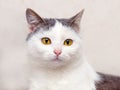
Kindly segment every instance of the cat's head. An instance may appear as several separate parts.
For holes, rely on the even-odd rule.
[[[83,10],[74,16],[68,19],[57,19],[51,18],[53,19],[42,18],[36,13],[32,10],[31,9],[27,9],[26,11],[26,15],[27,21],[29,25],[30,32],[27,37],[27,42],[28,48],[30,55],[34,58],[33,60],[39,64],[48,67],[48,66],[53,67],[58,67],[66,65],[73,63],[77,60],[78,60],[81,54],[81,39],[79,35],[80,29],[80,23],[83,12]]]

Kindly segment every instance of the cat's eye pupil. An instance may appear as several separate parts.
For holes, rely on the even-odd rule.
[[[48,43],[48,39],[46,38],[45,42]]]
[[[69,44],[69,40],[66,40],[66,43]]]

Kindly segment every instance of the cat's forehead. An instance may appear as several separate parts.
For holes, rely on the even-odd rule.
[[[64,26],[70,26],[69,20],[67,19],[58,19],[52,18],[48,19],[44,18],[44,19],[46,23],[45,23],[41,26],[40,27],[45,29],[48,30],[50,29],[48,28],[54,27],[58,21],[60,23]]]
[[[35,31],[28,34],[27,40],[35,34],[39,32],[43,32],[50,31],[52,30],[54,33],[52,34],[55,34],[55,32],[60,34],[59,32],[64,32],[65,34],[65,29],[68,28],[66,29],[70,28],[70,26],[68,20],[69,19],[55,19],[52,18],[48,19],[44,19],[46,23],[44,23],[42,24],[37,26]],[[52,33],[53,32],[51,32],[51,33]]]
[[[63,24],[65,23],[63,23],[59,22],[61,21],[56,20],[56,22],[54,26],[55,27],[53,27],[48,30],[49,31],[45,33],[48,34],[49,32],[50,35],[57,36],[62,36],[62,37],[67,35],[68,36],[72,34],[73,34],[74,30],[71,30],[73,29],[68,26]]]
[[[45,31],[41,31],[37,33],[38,37],[41,37],[39,38],[43,37],[47,37],[52,38],[50,39],[57,41],[55,40],[59,41],[67,39],[78,39],[79,37],[79,35],[71,28],[68,26],[62,24],[64,23],[62,23],[57,20],[56,21],[56,22],[53,28],[52,26],[49,30]],[[41,33],[42,33],[42,34],[41,35]]]

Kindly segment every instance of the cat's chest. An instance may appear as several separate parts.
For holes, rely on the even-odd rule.
[[[56,76],[48,76],[50,77],[43,75],[39,75],[39,78],[32,78],[31,89],[29,90],[95,90],[92,84],[94,83],[90,81],[89,82],[88,78],[84,79],[81,79],[85,77],[84,76],[80,76],[75,74],[71,74],[71,75]]]
[[[70,79],[72,80],[68,79],[70,80],[63,79],[65,80],[54,81],[56,82],[50,82],[48,85],[47,89],[50,90],[67,90],[65,89],[70,90],[93,90],[89,88],[91,87],[89,85],[84,83],[85,82],[81,83],[79,82],[81,81],[77,81]]]

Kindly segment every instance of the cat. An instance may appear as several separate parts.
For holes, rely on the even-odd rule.
[[[82,46],[82,42],[80,34],[81,29],[80,24],[81,20],[84,10],[81,11],[77,14],[70,18],[66,19],[62,18],[63,19],[51,18],[43,18],[39,16],[36,12],[31,9],[28,8],[26,11],[26,16],[30,31],[28,35],[26,40],[28,49],[28,56],[30,67],[31,69],[29,90],[120,90],[120,77],[104,74],[95,71],[87,62],[83,54]]]

